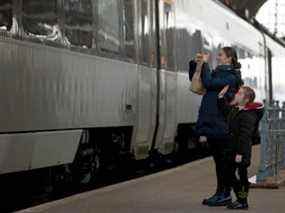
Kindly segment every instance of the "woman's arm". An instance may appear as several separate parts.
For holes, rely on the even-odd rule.
[[[224,97],[219,96],[218,99],[218,105],[219,111],[220,109],[223,114],[226,119],[230,113],[235,107],[231,106],[228,104],[227,103]]]
[[[210,71],[209,65],[206,62],[203,66],[202,75],[202,82],[204,86],[207,90],[216,90],[221,88],[227,85],[229,85],[231,86],[235,85],[235,80],[236,80],[234,76],[233,75],[229,75],[223,78],[219,78],[217,77],[213,78]]]
[[[218,102],[218,107],[222,112],[225,118],[227,118],[230,113],[234,108],[235,110],[235,107],[228,104],[227,99],[226,100],[225,96],[228,92],[229,88],[230,88],[228,84],[227,86],[226,86],[222,89],[218,95],[218,99],[217,104]]]

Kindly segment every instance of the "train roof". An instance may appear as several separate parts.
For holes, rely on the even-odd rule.
[[[205,31],[221,36],[223,40],[224,39],[232,43],[245,47],[255,54],[260,54],[262,45],[264,40],[262,35],[259,30],[242,19],[229,9],[214,1],[210,0],[199,0],[201,1],[193,0],[187,0],[187,4],[185,0],[181,0],[184,4],[184,8],[180,8],[184,13],[188,15],[190,19],[195,19],[199,20],[205,24]]]
[[[250,20],[242,16],[240,16],[232,10],[219,1],[215,0],[214,0],[216,4],[217,4],[225,9],[234,15],[239,17],[242,20],[248,24],[252,26],[257,30],[264,35],[266,42],[267,47],[270,49],[273,54],[274,55],[285,56],[285,42],[281,39],[275,36],[275,35],[268,31],[268,29],[257,21],[256,19],[252,19]]]
[[[186,16],[187,14],[189,20],[195,19],[200,21],[200,26],[204,24],[203,28],[208,31],[212,34],[216,34],[229,41],[244,47],[248,49],[252,52],[257,54],[258,53],[264,52],[262,48],[264,48],[264,40],[266,41],[266,45],[271,51],[274,56],[285,56],[285,43],[280,39],[279,39],[272,34],[264,27],[254,20],[251,22],[247,19],[238,15],[232,10],[220,2],[215,0],[186,0],[177,0],[183,3],[183,8],[179,8]]]

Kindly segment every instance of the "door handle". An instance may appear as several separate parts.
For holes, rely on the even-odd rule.
[[[126,104],[125,106],[125,110],[128,111],[132,111],[133,110],[133,106],[130,104]]]

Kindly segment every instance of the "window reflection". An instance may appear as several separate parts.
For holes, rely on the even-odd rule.
[[[202,52],[206,54],[208,54],[208,62],[212,69],[213,68],[214,68],[216,64],[216,60],[214,51],[215,51],[213,38],[211,35],[205,32],[206,33],[203,33],[202,37],[203,47]]]
[[[43,41],[47,40],[52,41],[60,41],[60,32],[58,22],[59,18],[58,17],[58,9],[57,0],[23,0],[23,26],[25,33],[29,36],[40,39]]]
[[[12,26],[13,19],[12,10],[12,0],[1,0],[0,5],[0,30],[6,31],[10,31],[10,30]]]
[[[149,9],[149,2],[148,0],[144,0],[142,1],[141,2],[141,42],[142,54],[141,61],[145,64],[149,64],[150,60],[149,54],[150,42],[150,22],[151,24]]]
[[[98,44],[99,48],[103,51],[115,53],[119,53],[121,44],[120,41],[120,30],[119,1],[115,0],[98,0],[98,14],[99,18],[98,23],[99,23],[98,36]]]
[[[202,34],[200,30],[196,29],[195,30],[193,26],[193,29],[189,29],[181,28],[176,30],[176,45],[177,53],[178,57],[176,59],[178,67],[179,70],[183,71],[187,71],[188,69],[188,64],[189,60],[194,59],[196,53],[201,52],[202,50]]]
[[[175,22],[174,7],[172,2],[171,1],[169,2],[161,1],[161,8],[160,8],[162,12],[161,17],[161,44],[162,42],[161,49],[161,63],[163,67],[166,67],[172,70],[174,70],[175,65],[174,64],[175,60],[174,47],[174,39],[175,27],[174,29]]]
[[[92,48],[93,40],[93,30],[92,26],[93,22],[93,9],[92,0],[64,0],[65,25],[65,36],[69,45],[84,48]]]
[[[240,46],[234,46],[237,52],[239,60],[242,66],[241,69],[242,77],[245,85],[251,86],[251,87],[255,89],[256,93],[256,100],[261,101],[264,96],[263,91],[265,87],[264,81],[264,77],[263,76],[265,72],[264,71],[264,58],[259,56],[259,55],[252,52],[250,50]]]
[[[124,24],[124,34],[125,46],[126,56],[129,58],[134,58],[135,56],[135,45],[134,26],[134,19],[135,21],[134,12],[134,1],[132,0],[124,0],[123,20]]]

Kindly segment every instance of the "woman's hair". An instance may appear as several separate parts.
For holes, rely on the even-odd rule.
[[[231,57],[232,59],[232,64],[234,67],[234,69],[239,69],[241,68],[241,64],[238,61],[237,53],[235,49],[232,47],[223,47],[222,49],[225,53],[227,57]]]

